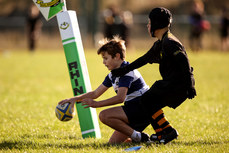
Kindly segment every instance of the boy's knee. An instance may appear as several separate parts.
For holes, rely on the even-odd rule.
[[[99,118],[102,123],[106,123],[107,119],[108,119],[108,115],[106,110],[104,110],[100,112],[99,117]]]

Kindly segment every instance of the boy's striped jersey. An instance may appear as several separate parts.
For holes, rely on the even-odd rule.
[[[126,96],[125,101],[129,101],[135,98],[140,96],[146,92],[149,88],[145,82],[143,78],[139,72],[139,71],[135,69],[136,70],[131,71],[123,76],[119,77],[113,77],[111,72],[108,74],[103,82],[103,85],[107,87],[109,87],[113,86],[114,89],[117,94],[117,92],[119,87],[127,87],[128,89],[127,95]],[[129,63],[125,61],[121,64],[121,68],[122,67],[129,64]]]

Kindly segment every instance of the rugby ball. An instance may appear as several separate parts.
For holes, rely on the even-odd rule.
[[[70,103],[66,103],[62,105],[58,104],[55,109],[55,113],[57,118],[61,121],[67,121],[71,120],[74,116],[75,115],[74,108],[75,107],[71,107]]]

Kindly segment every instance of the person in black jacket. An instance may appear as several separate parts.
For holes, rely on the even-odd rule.
[[[130,71],[141,67],[149,63],[159,63],[159,69],[162,79],[155,82],[148,91],[141,96],[141,102],[142,106],[147,114],[151,119],[151,123],[156,133],[150,136],[151,141],[156,141],[160,143],[165,144],[169,142],[178,137],[178,133],[169,123],[165,117],[162,108],[166,106],[170,107],[175,109],[181,104],[188,98],[191,99],[196,96],[195,81],[193,75],[193,68],[190,66],[187,54],[184,47],[176,37],[171,33],[169,29],[172,21],[172,16],[169,10],[165,8],[159,7],[152,10],[149,15],[149,19],[147,27],[149,32],[152,37],[158,38],[159,39],[155,42],[150,50],[130,64],[124,67],[112,70],[112,75],[117,76],[121,76]]]

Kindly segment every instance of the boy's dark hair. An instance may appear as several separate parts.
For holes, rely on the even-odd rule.
[[[151,22],[151,31],[153,38],[154,36],[155,30],[160,29],[165,27],[170,26],[170,25],[172,21],[172,16],[171,12],[167,9],[162,7],[158,7],[153,9],[152,10],[149,15],[149,18]]]
[[[100,45],[103,45],[98,49],[97,53],[100,54],[103,52],[106,52],[114,58],[118,52],[120,55],[120,57],[123,61],[125,58],[125,51],[126,53],[125,41],[120,39],[118,36],[115,36],[113,39],[109,40],[106,38],[100,41],[99,42]]]

